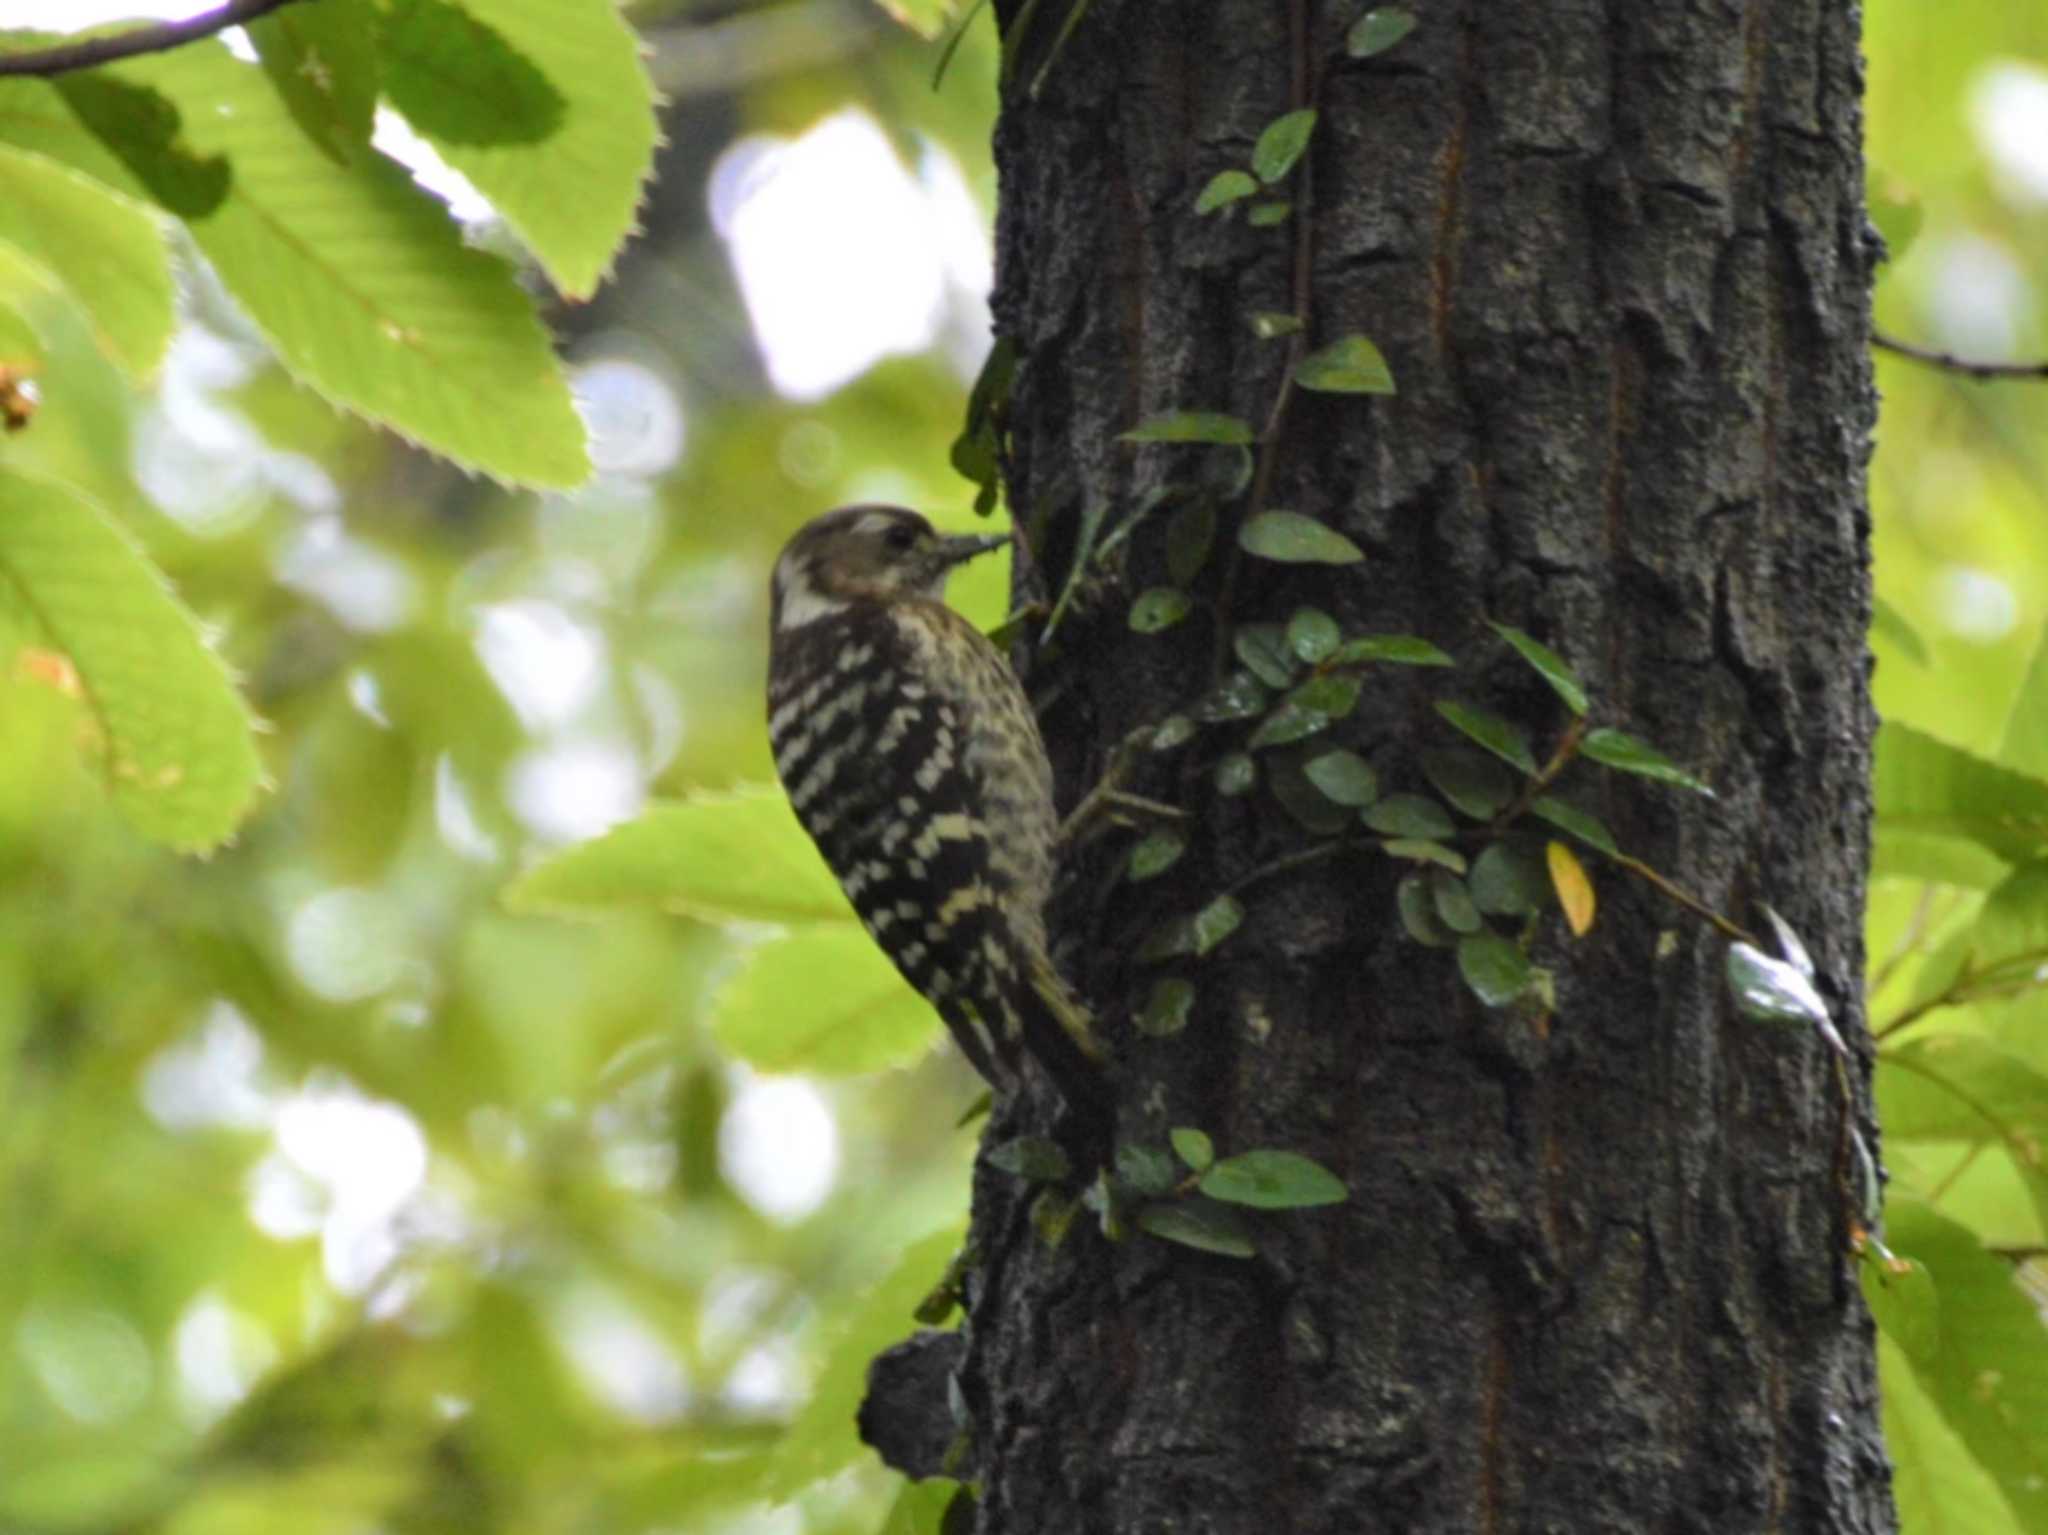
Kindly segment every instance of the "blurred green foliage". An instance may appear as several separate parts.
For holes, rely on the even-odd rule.
[[[974,490],[947,467],[983,321],[956,301],[929,344],[807,400],[771,388],[722,237],[766,147],[849,109],[868,114],[912,177],[949,156],[987,214],[995,39],[982,15],[933,93],[934,48],[854,0],[641,6],[646,75],[604,1],[320,0],[257,28],[262,73],[213,44],[108,73],[127,93],[0,83],[0,364],[32,375],[42,406],[0,451],[0,1529],[34,1532],[837,1530],[934,1530],[944,1492],[904,1495],[855,1443],[849,1418],[866,1358],[901,1334],[958,1240],[973,1133],[953,1125],[975,1083],[851,933],[772,796],[760,712],[767,560],[797,522],[850,498],[899,498],[965,524]],[[1982,384],[1881,355],[1884,416],[1872,481],[1881,614],[1873,638],[1886,737],[1870,936],[1897,1252],[1920,1267],[1871,1284],[1885,1332],[1886,1412],[1907,1530],[2048,1531],[2048,1331],[2043,1331],[2048,921],[2040,828],[2010,812],[2048,778],[2048,384]],[[2048,198],[2000,123],[2048,119],[2048,15],[2006,3],[1867,3],[1871,181],[1896,252],[1877,293],[1881,327],[1930,346],[2048,358]],[[505,215],[466,243],[364,140],[378,91]],[[522,247],[564,293],[589,296],[631,222],[646,228],[590,304],[542,307],[566,366],[557,374],[500,252]],[[1000,617],[1008,572],[971,566],[954,597],[983,623]],[[324,394],[492,476],[480,482],[324,403]],[[669,96],[660,182],[645,187],[651,86]],[[581,460],[570,389],[596,424],[597,476],[570,490]],[[204,629],[263,729],[254,735],[193,636]],[[947,13],[923,0],[891,10],[930,35]]]

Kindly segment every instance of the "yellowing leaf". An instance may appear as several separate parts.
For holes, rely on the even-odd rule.
[[[1574,852],[1564,843],[1554,840],[1547,843],[1546,856],[1552,883],[1573,935],[1582,937],[1593,925],[1596,912],[1596,896],[1588,874]]]

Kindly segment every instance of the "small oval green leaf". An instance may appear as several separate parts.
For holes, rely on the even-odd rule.
[[[1469,738],[1533,778],[1538,770],[1523,731],[1491,712],[1450,700],[1439,700],[1435,706],[1440,716]]]
[[[1033,1182],[1056,1182],[1065,1178],[1072,1168],[1067,1154],[1056,1142],[1044,1137],[1023,1136],[998,1144],[987,1153],[987,1162],[998,1170]]]
[[[1461,939],[1457,948],[1457,959],[1461,976],[1476,996],[1488,1007],[1504,1007],[1514,1002],[1528,990],[1533,978],[1532,968],[1527,958],[1516,945],[1493,933],[1481,932]]]
[[[1706,783],[1680,767],[1655,748],[1628,734],[1612,728],[1602,728],[1590,732],[1581,744],[1581,754],[1610,767],[1688,789],[1711,798],[1715,793]]]
[[[1371,805],[1377,797],[1377,780],[1373,768],[1357,753],[1342,748],[1325,752],[1308,760],[1303,767],[1304,775],[1322,794],[1337,805],[1359,808]]]
[[[1291,511],[1273,510],[1254,515],[1240,530],[1237,539],[1242,550],[1257,557],[1282,563],[1354,564],[1364,559],[1363,552],[1351,540],[1311,518]]]
[[[1459,853],[1433,840],[1410,838],[1395,838],[1382,842],[1381,847],[1388,855],[1410,861],[1431,863],[1463,875],[1467,868],[1466,860]]]
[[[1278,1149],[1258,1149],[1216,1162],[1202,1175],[1199,1185],[1202,1193],[1215,1200],[1262,1209],[1285,1209],[1324,1206],[1344,1201],[1349,1192],[1342,1180],[1321,1164],[1306,1156]]]
[[[1362,812],[1362,821],[1370,828],[1387,836],[1438,839],[1455,835],[1456,827],[1451,815],[1437,802],[1425,796],[1414,794],[1395,794],[1380,800]]]
[[[1433,787],[1458,810],[1475,821],[1489,821],[1511,803],[1516,791],[1516,782],[1495,760],[1464,750],[1434,750],[1423,755],[1423,771]]]
[[[1321,662],[1333,652],[1341,641],[1341,631],[1335,619],[1322,610],[1312,607],[1301,607],[1294,612],[1286,628],[1287,643],[1299,659],[1310,664]]]
[[[1582,684],[1571,667],[1556,653],[1517,627],[1490,621],[1490,626],[1535,669],[1575,714],[1583,716],[1587,713],[1588,700]]]
[[[1251,1258],[1257,1250],[1241,1217],[1227,1207],[1208,1202],[1191,1200],[1150,1205],[1138,1212],[1137,1225],[1148,1234],[1194,1249],[1230,1257]]]
[[[1301,740],[1325,730],[1331,722],[1331,717],[1322,711],[1307,708],[1290,700],[1284,701],[1263,719],[1246,743],[1249,750],[1256,751]]]
[[[1257,768],[1253,758],[1246,752],[1232,752],[1217,762],[1214,777],[1216,792],[1227,797],[1236,797],[1250,790],[1256,782]]]
[[[1253,204],[1247,215],[1247,223],[1250,227],[1259,228],[1274,227],[1284,222],[1292,214],[1293,206],[1289,200],[1277,199]]]
[[[1194,212],[1199,215],[1206,215],[1251,195],[1258,190],[1258,183],[1251,175],[1241,169],[1229,169],[1217,173],[1205,185],[1194,202]]]
[[[1186,850],[1186,840],[1180,832],[1170,829],[1161,829],[1148,834],[1132,848],[1127,864],[1127,878],[1133,882],[1140,882],[1159,876],[1178,862]]]
[[[1238,659],[1261,681],[1274,688],[1288,688],[1300,672],[1299,663],[1287,641],[1285,630],[1279,624],[1257,623],[1241,625],[1234,636],[1233,649]]]
[[[1128,622],[1132,631],[1143,634],[1157,633],[1180,622],[1190,610],[1190,602],[1186,593],[1171,587],[1155,587],[1141,593],[1129,609]]]
[[[1261,180],[1269,184],[1279,182],[1292,171],[1309,144],[1317,119],[1316,110],[1304,108],[1284,114],[1267,125],[1254,145],[1251,161],[1252,169]]]
[[[1411,635],[1374,635],[1355,638],[1346,642],[1329,658],[1332,664],[1347,665],[1367,663],[1384,663],[1448,667],[1456,664],[1451,656],[1426,640]]]
[[[1170,1130],[1169,1139],[1175,1152],[1189,1168],[1198,1173],[1206,1171],[1215,1161],[1214,1147],[1211,1137],[1201,1130],[1188,1127],[1179,1127]]]
[[[1138,1030],[1149,1037],[1160,1038],[1175,1035],[1185,1028],[1196,994],[1195,985],[1183,978],[1169,977],[1158,980],[1150,990],[1146,1003],[1137,1020]]]
[[[1437,914],[1447,928],[1459,934],[1474,934],[1481,930],[1482,920],[1474,899],[1464,880],[1444,869],[1434,869],[1430,874],[1431,893]]]
[[[1540,819],[1567,832],[1594,849],[1612,856],[1619,856],[1619,850],[1611,834],[1599,819],[1571,804],[1551,796],[1541,796],[1530,803],[1530,812]]]
[[[1418,20],[1410,11],[1400,7],[1381,7],[1367,12],[1352,26],[1347,39],[1347,51],[1353,59],[1370,57],[1393,47],[1414,30]]]
[[[1341,339],[1303,358],[1294,371],[1295,382],[1304,389],[1319,392],[1389,395],[1396,394],[1396,384],[1387,363],[1377,347],[1363,335],[1353,335]]]
[[[1444,927],[1438,915],[1425,871],[1405,875],[1397,884],[1397,910],[1404,926],[1410,937],[1427,946],[1439,948],[1452,946],[1457,936]]]
[[[1525,917],[1541,910],[1550,895],[1550,882],[1542,861],[1520,845],[1496,842],[1483,850],[1474,861],[1468,884],[1474,903],[1482,913],[1507,917]]]

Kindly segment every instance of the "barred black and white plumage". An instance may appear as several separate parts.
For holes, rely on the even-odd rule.
[[[944,583],[953,567],[1004,542],[1001,537],[942,537],[916,512],[886,506],[853,506],[818,517],[793,536],[775,565],[767,723],[776,766],[797,814],[841,882],[863,923],[912,986],[932,1002],[970,1062],[1000,1091],[1015,1084],[1021,1053],[1038,1058],[1071,1101],[1099,1098],[1101,1053],[1085,1008],[1059,976],[1048,955],[1044,910],[1051,888],[1057,827],[1050,765],[1026,695],[995,646],[943,602]]]

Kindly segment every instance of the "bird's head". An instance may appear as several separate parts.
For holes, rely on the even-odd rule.
[[[779,634],[846,609],[860,601],[941,600],[946,579],[955,566],[1008,542],[1007,535],[941,535],[918,513],[896,506],[856,505],[825,513],[805,525],[787,543],[777,561],[772,584],[772,629]]]

